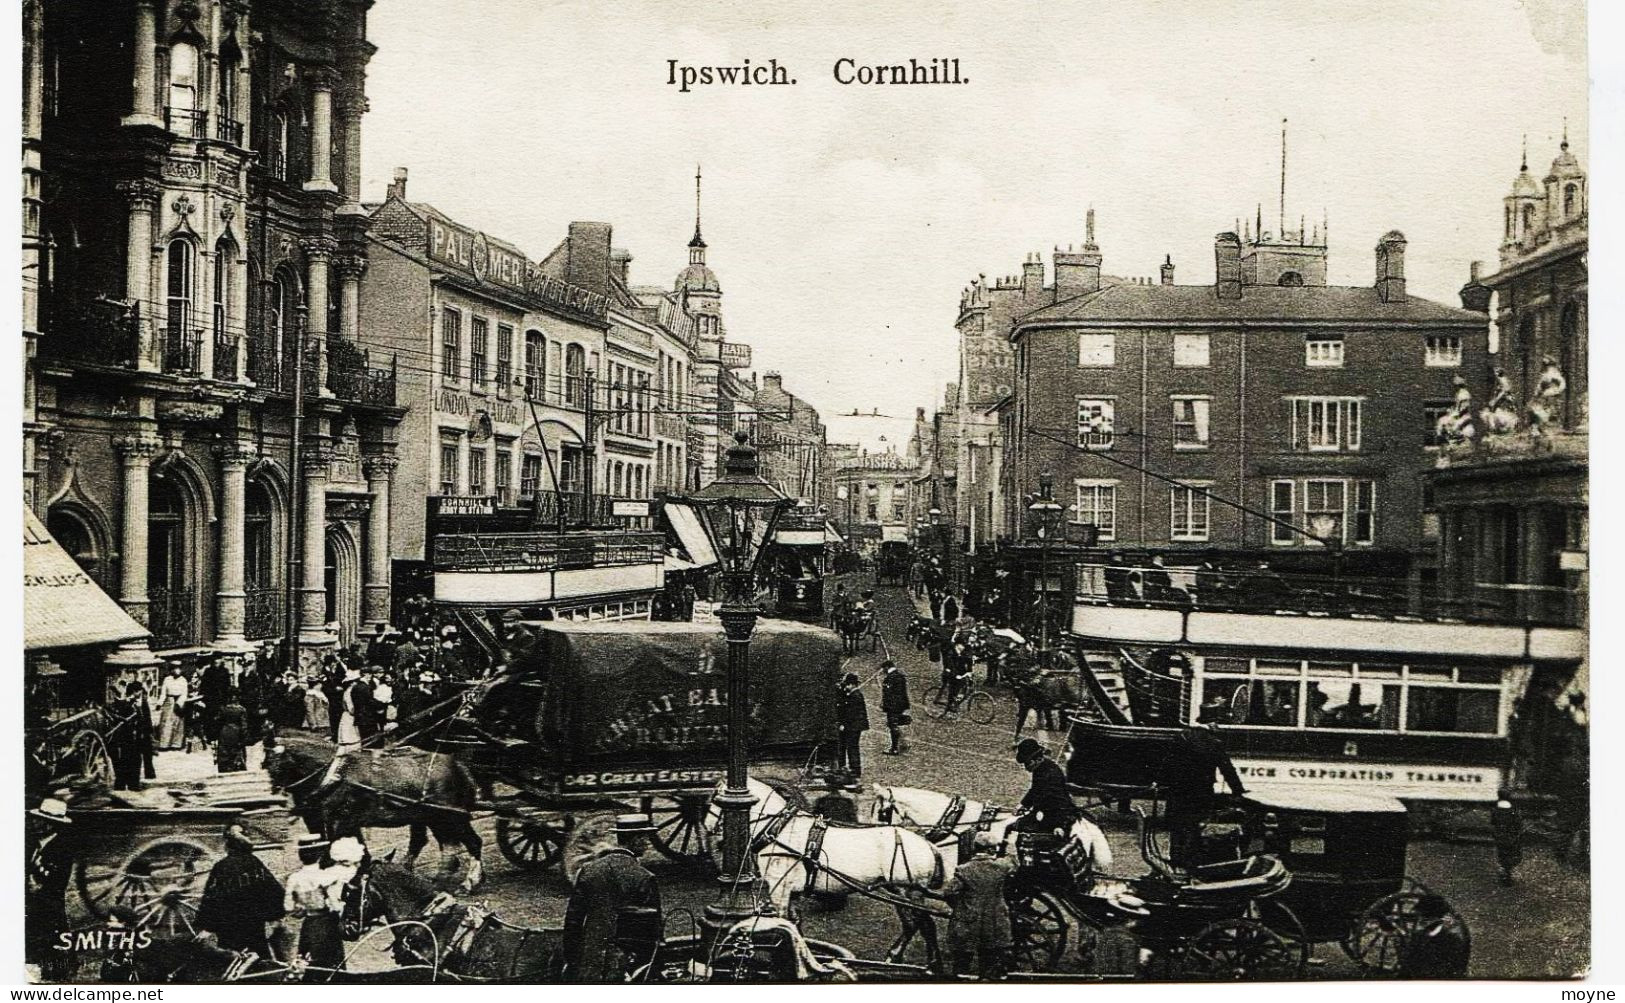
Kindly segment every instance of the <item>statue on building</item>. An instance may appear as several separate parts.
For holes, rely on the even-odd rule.
[[[1453,378],[1454,390],[1454,399],[1452,407],[1440,416],[1436,424],[1436,436],[1442,442],[1461,442],[1473,440],[1475,433],[1472,393],[1460,376]]]
[[[1543,367],[1537,388],[1528,406],[1529,432],[1536,437],[1546,434],[1548,426],[1552,423],[1567,389],[1566,379],[1552,356],[1546,354],[1542,360]]]
[[[1510,381],[1502,368],[1496,367],[1493,376],[1493,388],[1485,408],[1480,412],[1479,420],[1486,433],[1490,435],[1498,435],[1512,432],[1517,428],[1518,420],[1516,405],[1512,397]]]

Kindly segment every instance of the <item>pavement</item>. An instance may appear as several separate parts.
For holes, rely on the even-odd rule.
[[[1546,847],[1531,848],[1514,887],[1498,885],[1492,847],[1417,840],[1408,849],[1409,874],[1445,896],[1466,921],[1473,937],[1471,977],[1500,979],[1568,977],[1589,965],[1589,883],[1587,874],[1555,859]],[[916,713],[903,756],[883,755],[888,740],[879,708],[879,666],[887,650],[907,674],[915,702],[938,680],[939,668],[904,639],[904,629],[915,608],[905,589],[888,587],[876,591],[885,646],[849,658],[846,668],[861,675],[874,728],[863,737],[864,785],[895,784],[955,792],[1001,804],[1016,804],[1027,787],[1027,774],[1011,757],[1015,705],[1009,694],[997,693],[998,715],[984,726],[960,717],[937,721]],[[514,869],[496,850],[493,819],[485,818],[475,826],[485,842],[486,882],[471,897],[513,925],[561,927],[569,888],[558,870],[537,874]],[[864,958],[882,958],[900,926],[892,908],[856,897],[838,909],[809,903],[802,922],[808,936],[840,943]],[[645,861],[661,882],[669,936],[683,935],[718,893],[716,879],[652,854]],[[1121,819],[1104,818],[1119,875],[1144,874],[1132,833]],[[1334,944],[1314,948],[1310,978],[1351,978],[1356,970]],[[355,947],[351,968],[374,970],[390,967],[383,936]],[[370,835],[374,854],[405,848],[406,830],[374,830]],[[276,874],[286,875],[298,867],[290,850],[263,855]],[[419,870],[432,871],[442,862],[432,845],[419,862]],[[1036,732],[1037,737],[1059,752],[1065,735]],[[923,963],[923,947],[916,942],[904,960]],[[1069,951],[1062,970],[1078,971],[1076,954]],[[859,796],[860,817],[870,817],[866,796]],[[160,778],[173,779],[164,773],[167,760],[159,759]]]

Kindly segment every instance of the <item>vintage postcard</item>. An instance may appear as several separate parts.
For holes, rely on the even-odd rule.
[[[42,983],[1087,983],[1577,979],[1592,971],[1588,270],[1593,125],[1584,0],[1011,3],[963,6],[458,0],[21,0],[22,750],[25,886],[14,980]]]

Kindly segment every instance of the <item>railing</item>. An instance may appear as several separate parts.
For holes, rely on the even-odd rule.
[[[266,157],[266,169],[271,176],[280,180],[286,180],[288,176],[288,162],[286,152],[281,150],[268,153]]]
[[[220,115],[216,115],[216,138],[239,147],[243,147],[243,140],[244,127],[242,122]]]
[[[203,110],[165,107],[165,124],[167,130],[178,135],[199,139],[207,139],[208,112]]]
[[[539,524],[552,526],[558,524],[562,513],[563,520],[566,525],[575,526],[594,524],[608,524],[611,519],[611,499],[603,495],[593,496],[590,513],[579,490],[572,490],[567,487],[565,491],[544,490],[522,500],[534,506]]]
[[[184,375],[201,375],[201,350],[203,342],[201,331],[188,332],[183,330],[171,328],[166,330],[162,347],[161,360],[163,372]]]
[[[134,367],[139,347],[140,316],[130,304],[110,300],[57,302],[49,312],[50,325],[41,341],[41,351],[43,355],[99,365]]]
[[[565,535],[542,533],[492,533],[488,534],[451,534],[437,537],[434,542],[434,568],[444,571],[543,571],[659,563],[663,555],[663,539],[658,533],[584,533]]]
[[[292,367],[274,342],[263,339],[254,339],[249,343],[248,376],[258,387],[274,392],[291,390],[293,379]]]
[[[242,339],[236,334],[215,333],[214,340],[213,378],[223,381],[235,381],[237,377]]]
[[[191,588],[167,590],[148,590],[148,628],[152,635],[151,647],[155,649],[188,645],[196,643],[197,623],[195,591]]]
[[[373,366],[369,353],[340,338],[334,337],[329,340],[328,387],[338,399],[381,406],[394,406],[396,402],[397,358],[391,355],[388,368]]]
[[[247,640],[259,640],[280,636],[282,630],[284,593],[280,590],[272,587],[249,587],[246,591],[244,633]]]

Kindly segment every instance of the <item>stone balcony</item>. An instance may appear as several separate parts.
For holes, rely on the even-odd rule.
[[[1539,460],[1587,461],[1589,454],[1589,436],[1587,427],[1574,430],[1557,429],[1550,433],[1536,435],[1526,430],[1488,436],[1478,440],[1450,443],[1441,446],[1435,462],[1436,469],[1454,469],[1506,463],[1522,463]]]

